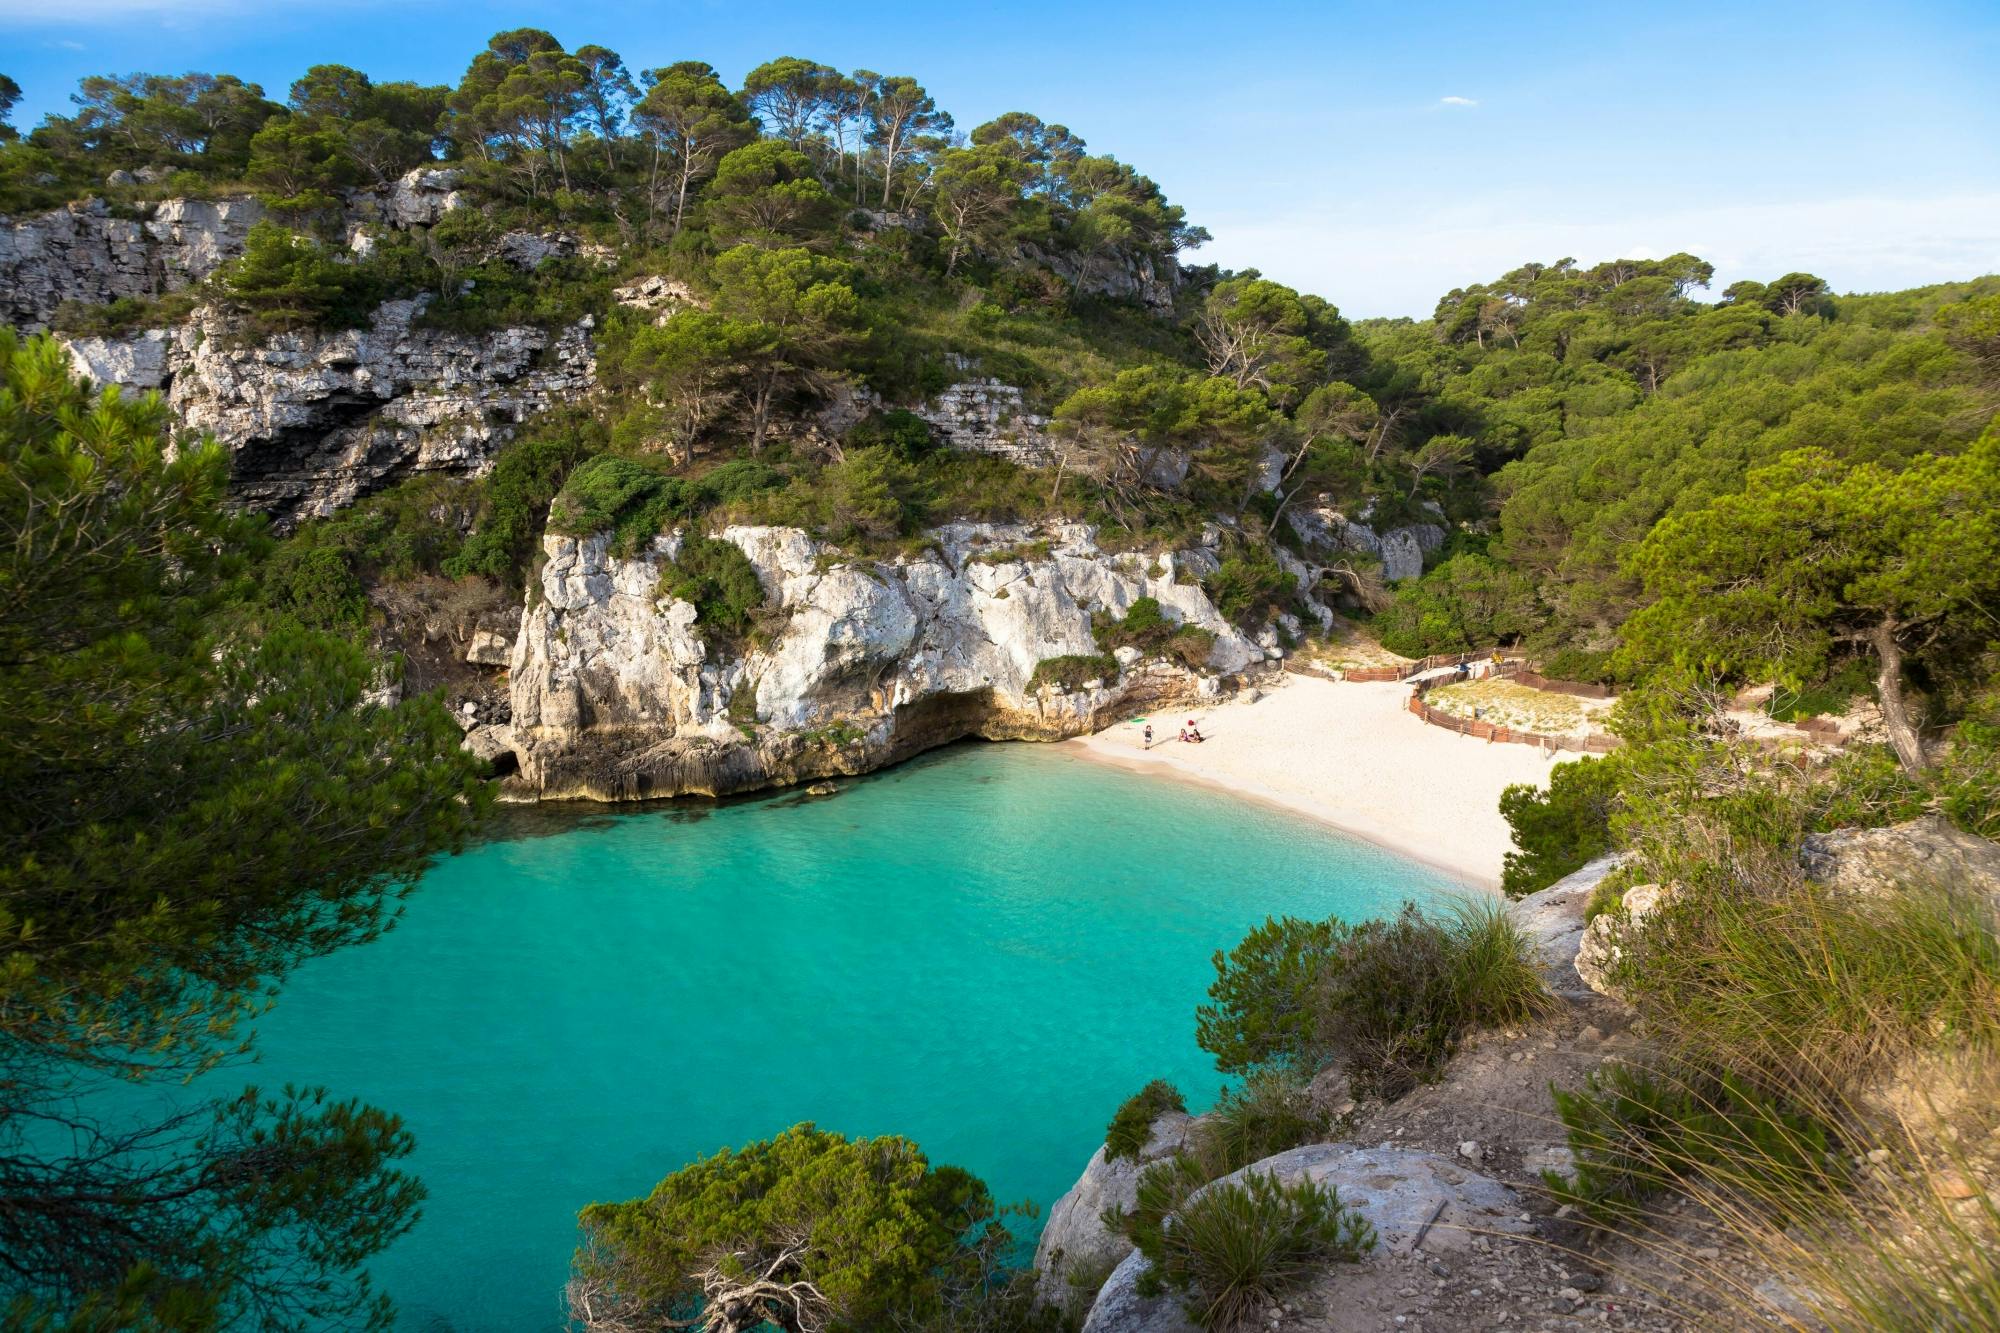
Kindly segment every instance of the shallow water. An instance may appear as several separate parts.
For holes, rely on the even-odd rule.
[[[261,1028],[261,1063],[223,1078],[323,1084],[401,1113],[418,1140],[412,1165],[431,1190],[421,1223],[373,1266],[409,1329],[555,1329],[576,1209],[592,1200],[634,1197],[689,1159],[808,1120],[851,1134],[901,1133],[985,1178],[1002,1201],[1049,1203],[1075,1180],[1118,1102],[1154,1076],[1176,1079],[1194,1106],[1211,1102],[1222,1081],[1193,1040],[1193,1011],[1212,975],[1209,958],[1269,914],[1374,916],[1444,885],[1440,874],[1298,818],[1201,789],[1127,773],[1040,746],[960,746],[856,782],[831,800],[788,796],[606,816],[532,814],[501,822],[517,836],[484,844],[431,870],[388,937],[302,968]]]

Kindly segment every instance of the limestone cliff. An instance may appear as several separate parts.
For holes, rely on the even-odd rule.
[[[114,210],[101,199],[87,199],[33,218],[0,218],[0,321],[32,331],[46,326],[62,302],[102,303],[121,298],[147,298],[190,287],[240,252],[250,227],[264,216],[262,207],[252,198],[211,201],[171,199],[131,209]]]
[[[584,394],[596,383],[589,318],[556,333],[526,325],[475,335],[421,327],[422,299],[383,302],[366,329],[281,334],[252,344],[234,336],[227,320],[213,310],[198,311],[190,323],[113,338],[80,337],[67,340],[79,372],[98,382],[159,391],[186,427],[211,434],[232,453],[232,488],[241,501],[284,518],[326,514],[402,474],[429,470],[481,471],[519,423],[534,413]]]
[[[550,535],[511,660],[513,790],[523,798],[629,799],[690,793],[719,794],[870,769],[958,737],[1060,738],[1101,726],[1124,711],[1171,699],[1211,696],[1267,658],[1219,615],[1195,579],[1215,567],[1212,552],[1106,554],[1084,525],[1029,527],[961,524],[941,528],[924,554],[887,561],[845,557],[796,529],[737,527],[720,535],[745,552],[766,592],[765,626],[746,647],[719,642],[698,622],[693,605],[657,595],[660,562],[679,551],[680,533],[664,537],[632,559],[611,555],[606,538]],[[1119,618],[1141,595],[1157,598],[1168,618],[1212,631],[1214,647],[1201,671],[1120,650],[1118,671],[1071,693],[1030,683],[1044,659],[1097,653],[1091,617]]]

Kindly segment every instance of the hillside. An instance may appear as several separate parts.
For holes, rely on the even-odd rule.
[[[289,757],[268,779],[307,815],[228,785],[274,847],[308,847],[366,907],[285,907],[282,960],[369,936],[389,891],[463,833],[481,802],[717,795],[865,772],[951,740],[1069,738],[1147,710],[1261,689],[1301,650],[1339,661],[1507,650],[1548,678],[1594,687],[1602,750],[1500,800],[1515,840],[1504,887],[1531,905],[1360,923],[1271,921],[1217,961],[1199,1041],[1239,1083],[1199,1122],[1157,1087],[1123,1107],[1065,1216],[1093,1263],[1043,1251],[1043,1292],[1101,1329],[1279,1324],[1300,1289],[1350,1327],[1382,1327],[1444,1202],[1527,1245],[1554,1239],[1640,1291],[1650,1225],[1686,1249],[1700,1212],[1743,1287],[1769,1280],[1832,1327],[1928,1327],[1956,1304],[1997,1312],[1987,1119],[2000,1013],[1990,866],[2000,802],[2000,275],[1898,293],[1842,294],[1803,271],[1716,290],[1700,257],[1535,262],[1441,298],[1430,320],[1349,320],[1325,297],[1191,261],[1207,235],[1144,174],[1026,111],[962,130],[916,80],[776,58],[732,88],[700,61],[632,71],[615,52],[525,29],[495,35],[454,87],[380,82],[345,66],[314,66],[279,99],[226,74],[86,78],[74,114],[0,136],[0,398],[17,542],[0,679],[30,730],[12,780],[70,803],[76,885],[125,884],[86,998],[34,990],[73,1047],[152,1035],[208,959],[234,885],[205,867],[156,867],[150,807],[91,820],[102,792],[177,792],[207,735]],[[882,1161],[810,1128],[670,1175],[652,1203],[593,1206],[572,1300],[587,1326],[713,1309],[712,1328],[883,1326],[892,1289],[912,1327],[1029,1328],[1062,1321],[993,1275],[1009,1250],[983,1187],[907,1153],[911,1267],[879,1279],[851,1235],[805,1243],[800,1218],[715,1217],[705,1172],[828,1170],[873,1189]],[[50,883],[33,830],[18,834],[20,978],[57,968],[36,935],[85,890]],[[1508,1315],[1589,1308],[1569,1268],[1459,1238],[1453,1264],[1531,1277]],[[1179,1218],[1296,1245],[1291,1284],[1219,1278]],[[1336,1265],[1370,1252],[1325,1180],[1394,1221],[1397,1267],[1369,1269],[1369,1313],[1342,1312]],[[386,872],[306,839],[335,791],[360,823],[408,828]],[[1680,1265],[1639,1327],[1742,1314]],[[755,1248],[767,1284],[842,1254],[852,1317],[745,1276]],[[1420,1085],[1489,1092],[1505,1079],[1508,1110],[1543,1122],[1519,1142]],[[121,944],[185,888],[201,890],[163,965]],[[284,970],[249,942],[212,984],[233,1005]],[[127,1274],[114,1258],[84,1277],[31,1275],[23,1290],[108,1298]],[[312,735],[338,739],[350,780],[294,793]],[[1764,723],[1866,717],[1826,746],[1774,742]],[[1487,1298],[1439,1272],[1437,1315],[1470,1316]],[[1407,1110],[1412,1146],[1361,1150],[1348,1136],[1389,1134]],[[1381,1175],[1443,1191],[1430,1221]],[[1518,1078],[1534,1051],[1576,1062],[1557,1080]],[[155,765],[108,784],[93,765],[106,753]],[[1123,1215],[1086,1207],[1110,1175]],[[402,1149],[376,1125],[371,1171]],[[1883,1228],[1925,1238],[1912,1260]]]

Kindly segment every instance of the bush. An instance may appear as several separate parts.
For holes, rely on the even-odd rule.
[[[1402,585],[1392,604],[1375,618],[1375,627],[1384,646],[1405,656],[1420,657],[1442,652],[1468,651],[1514,641],[1538,627],[1545,618],[1530,578],[1483,555],[1463,554],[1445,561],[1413,584]]]
[[[1512,829],[1516,850],[1505,854],[1501,887],[1509,897],[1520,897],[1541,890],[1613,849],[1611,818],[1618,806],[1622,768],[1615,756],[1557,764],[1552,770],[1546,790],[1529,784],[1509,785],[1502,793],[1498,807]]]
[[[1263,1066],[1287,1065],[1315,1066],[1320,1053],[1312,1048],[1313,1000],[1322,977],[1338,965],[1340,945],[1349,929],[1336,919],[1316,922],[1289,917],[1265,920],[1228,953],[1218,950],[1211,959],[1218,976],[1207,991],[1213,1003],[1197,1008],[1197,1040],[1202,1049],[1215,1056],[1218,1069],[1225,1073],[1244,1073]]]
[[[660,594],[692,603],[697,609],[697,623],[709,626],[729,638],[739,637],[748,629],[752,612],[764,603],[764,591],[752,563],[737,546],[719,538],[690,537],[676,558],[663,564],[660,579]]]
[[[929,424],[913,413],[901,408],[885,412],[871,413],[848,432],[843,443],[850,449],[885,448],[906,462],[918,462],[937,452],[940,447]]]
[[[1249,1174],[1241,1181],[1213,1185],[1178,1212],[1171,1225],[1149,1233],[1140,1248],[1152,1265],[1142,1282],[1142,1291],[1180,1290],[1189,1315],[1204,1329],[1244,1330],[1282,1295],[1314,1279],[1331,1263],[1359,1261],[1377,1242],[1372,1226],[1359,1214],[1341,1204],[1334,1189],[1305,1178],[1285,1185],[1271,1175]]]
[[[345,553],[330,546],[304,546],[293,542],[278,547],[261,571],[265,601],[274,609],[290,616],[310,629],[335,631],[357,628],[366,622],[368,606],[363,589]]]
[[[554,500],[575,468],[604,448],[604,430],[592,419],[571,417],[540,423],[535,434],[502,450],[486,482],[484,511],[473,533],[456,556],[446,562],[446,571],[456,576],[481,575],[519,586],[522,573],[532,558]]]
[[[353,328],[366,326],[379,297],[376,285],[362,268],[340,261],[314,240],[294,234],[274,223],[262,220],[247,233],[243,254],[218,271],[218,283],[228,307],[246,319],[252,333],[269,334],[308,328]]]
[[[1601,1223],[1625,1218],[1644,1200],[1699,1175],[1725,1187],[1749,1187],[1765,1202],[1784,1200],[1784,1211],[1794,1211],[1814,1195],[1823,1195],[1841,1183],[1829,1129],[1823,1122],[1728,1079],[1691,1083],[1636,1066],[1613,1062],[1592,1074],[1581,1091],[1551,1090],[1577,1166],[1571,1175],[1548,1171],[1543,1178],[1555,1197]]]
[[[1267,547],[1244,547],[1224,559],[1206,584],[1209,594],[1224,617],[1241,627],[1251,629],[1258,627],[1292,596],[1297,584],[1296,576],[1283,571]]]
[[[1548,996],[1530,959],[1527,941],[1499,904],[1464,903],[1429,918],[1409,904],[1392,920],[1360,923],[1268,921],[1228,955],[1216,954],[1217,981],[1208,990],[1213,1003],[1197,1010],[1197,1039],[1225,1071],[1269,1066],[1306,1072],[1338,1058],[1357,1095],[1399,1096],[1417,1082],[1434,1076],[1465,1032],[1480,1026],[1526,1021],[1543,1007]]]
[[[1014,1243],[983,1182],[959,1168],[931,1165],[917,1145],[898,1137],[850,1140],[803,1123],[776,1137],[708,1157],[669,1175],[645,1199],[587,1206],[580,1215],[584,1241],[574,1257],[569,1293],[572,1313],[581,1322],[625,1320],[633,1327],[656,1327],[695,1316],[716,1300],[734,1304],[744,1329],[766,1318],[776,1327],[827,1326],[847,1329],[950,1326],[957,1311],[986,1297],[988,1275]],[[753,1275],[781,1284],[811,1283],[802,1322],[782,1290],[752,1290]]]
[[[1091,680],[1115,681],[1118,675],[1118,666],[1115,658],[1107,654],[1095,655],[1065,655],[1044,659],[1038,663],[1029,681],[1030,690],[1052,686],[1065,693],[1081,690]]]
[[[1105,1147],[1107,1160],[1126,1158],[1136,1161],[1150,1136],[1152,1124],[1166,1112],[1186,1112],[1183,1096],[1168,1080],[1155,1079],[1120,1105],[1107,1129]]]
[[[1196,625],[1184,624],[1174,632],[1165,645],[1165,655],[1191,670],[1200,670],[1206,667],[1213,652],[1217,637],[1215,633]]]
[[[1224,1091],[1202,1129],[1204,1151],[1219,1174],[1230,1172],[1302,1144],[1318,1140],[1328,1129],[1327,1119],[1313,1107],[1306,1085],[1288,1070],[1263,1070],[1252,1074],[1241,1086]]]

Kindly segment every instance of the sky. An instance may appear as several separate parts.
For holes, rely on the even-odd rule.
[[[17,126],[66,110],[78,77],[94,73],[216,71],[259,82],[275,98],[311,63],[351,64],[378,78],[454,83],[491,33],[511,27],[542,26],[572,47],[595,41],[620,51],[634,69],[703,58],[731,81],[777,54],[919,78],[965,130],[1007,110],[1030,110],[1148,173],[1215,238],[1190,260],[1251,269],[1329,298],[1349,316],[1427,316],[1442,293],[1534,260],[1653,257],[1689,250],[1716,264],[1716,284],[1811,270],[1842,291],[1879,291],[2000,271],[2000,0],[1874,2],[1751,0],[1613,5],[1392,0],[1358,3],[872,3],[712,0],[585,4],[395,0],[0,0],[0,68],[24,87]]]

